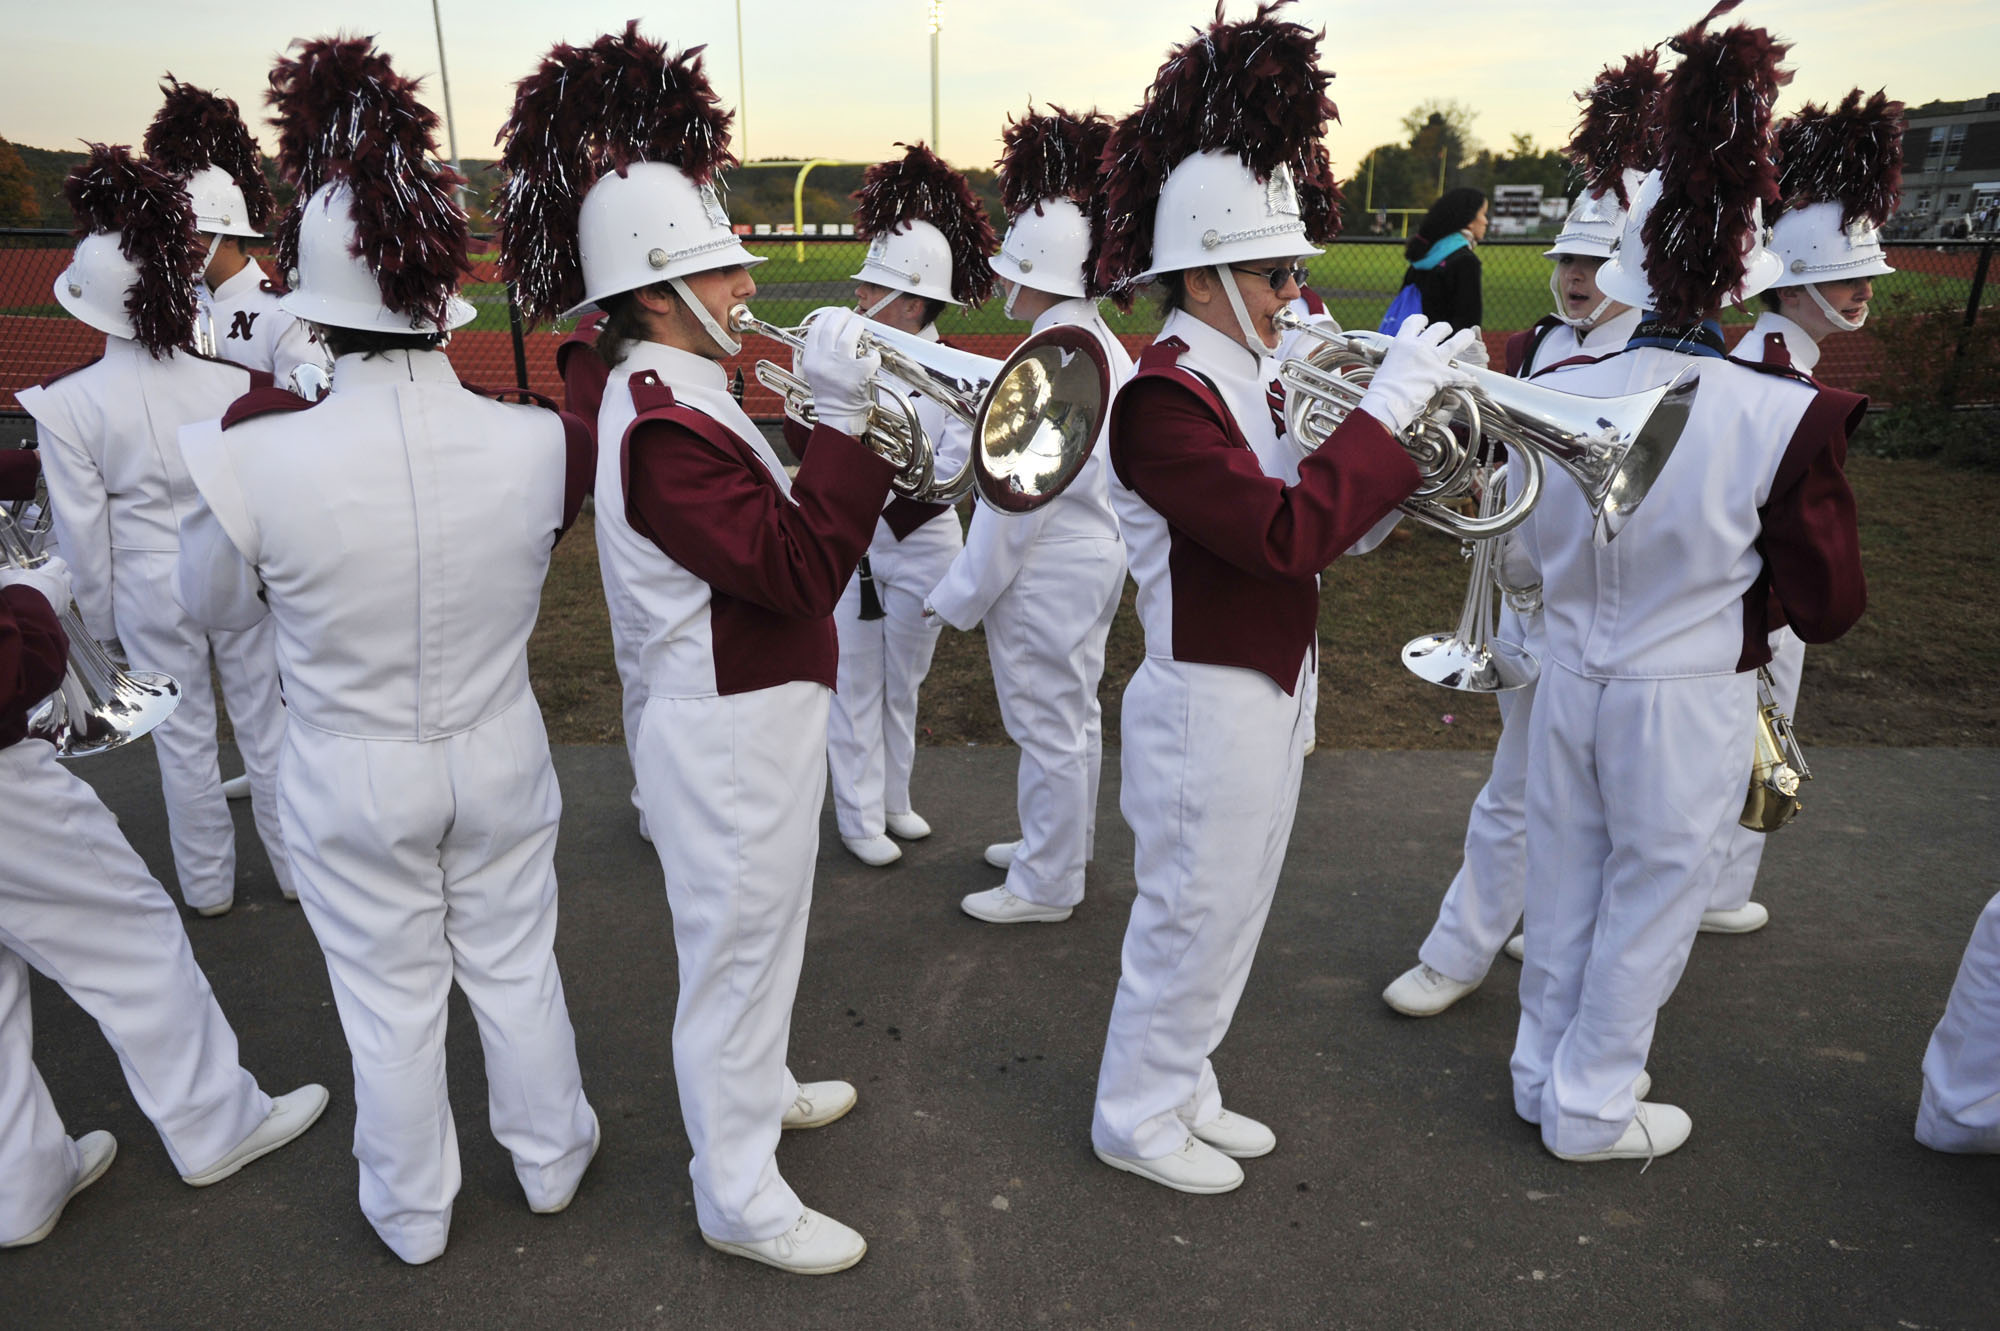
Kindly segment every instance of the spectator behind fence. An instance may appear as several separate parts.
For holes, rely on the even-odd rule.
[[[1443,321],[1458,329],[1482,323],[1481,265],[1474,249],[1487,230],[1487,199],[1481,190],[1463,186],[1446,192],[1430,208],[1404,249],[1411,263],[1403,278],[1403,288],[1414,287],[1424,315],[1433,321]],[[1391,310],[1408,302],[1401,294]]]

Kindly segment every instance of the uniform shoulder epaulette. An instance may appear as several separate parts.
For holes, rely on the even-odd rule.
[[[1792,364],[1788,352],[1784,361],[1753,360],[1732,355],[1725,358],[1732,363],[1765,374],[1790,379],[1816,389],[1824,387],[1815,379]]]
[[[259,282],[259,290],[263,293],[280,296],[289,294],[289,288],[284,285],[266,277]]]
[[[1170,369],[1176,367],[1180,356],[1189,349],[1187,343],[1177,337],[1167,337],[1153,342],[1137,358],[1136,369],[1140,371]]]
[[[254,387],[231,404],[221,418],[221,428],[225,431],[246,421],[272,413],[302,411],[318,405],[286,389],[267,386]]]
[[[49,388],[61,380],[88,368],[103,359],[103,352],[87,360],[58,371],[39,381],[38,387]]]
[[[628,384],[636,412],[639,417],[675,408],[678,404],[671,388],[661,380],[655,371],[646,370],[630,376]]]
[[[497,389],[491,389],[478,385],[461,381],[461,387],[486,399],[519,405],[531,405],[551,411],[560,411],[558,405],[550,398],[532,390],[513,386]]]

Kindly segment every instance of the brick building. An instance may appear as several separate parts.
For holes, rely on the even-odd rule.
[[[1893,234],[1913,239],[1963,234],[1956,229],[1962,223],[1972,232],[2000,230],[2000,91],[1984,97],[1962,101],[1936,101],[1908,110],[1904,146],[1904,170],[1901,201],[1892,229]]]

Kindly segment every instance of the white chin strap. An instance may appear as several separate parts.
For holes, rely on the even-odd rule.
[[[872,305],[860,312],[863,317],[872,319],[888,306],[906,293],[892,289],[883,297]]]
[[[1586,330],[1592,327],[1614,301],[1606,295],[1586,316],[1572,317],[1563,312],[1567,302],[1558,284],[1556,271],[1551,270],[1549,285],[1555,301],[1555,315],[1560,321],[1573,328]]]
[[[1818,284],[1806,284],[1805,289],[1824,317],[1838,330],[1850,332],[1857,331],[1862,328],[1866,320],[1866,312],[1860,320],[1849,320],[1836,311],[1821,293]]]
[[[683,279],[679,277],[671,277],[666,280],[677,293],[688,310],[692,312],[703,329],[725,356],[733,356],[741,350],[741,341],[728,333],[720,326],[702,303],[696,298]]]
[[[1225,264],[1213,265],[1211,270],[1215,275],[1225,294],[1244,335],[1244,344],[1251,353],[1261,359],[1271,354],[1272,349],[1255,328],[1237,284],[1233,280],[1232,270]]]
[[[1009,282],[1009,288],[1007,297],[1003,307],[1003,315],[1012,320],[1015,316],[1015,306],[1023,285],[1019,281]]]

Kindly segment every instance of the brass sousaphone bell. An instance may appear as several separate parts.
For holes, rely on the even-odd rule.
[[[898,468],[892,487],[897,493],[923,502],[954,503],[976,487],[982,500],[1002,512],[1029,512],[1056,497],[1073,481],[1087,461],[1112,398],[1111,368],[1096,338],[1082,329],[1058,326],[1033,335],[1003,361],[966,352],[873,323],[862,335],[861,350],[879,352],[883,363],[862,441]],[[936,442],[927,437],[908,394],[912,390],[931,399],[972,429],[973,446],[967,460],[953,475],[936,474]],[[790,369],[761,360],[754,366],[758,382],[781,398],[788,418],[809,427],[817,423],[810,386]],[[745,305],[730,310],[729,325],[737,334],[756,333],[799,350],[816,312],[797,328],[780,327],[756,318]]]

